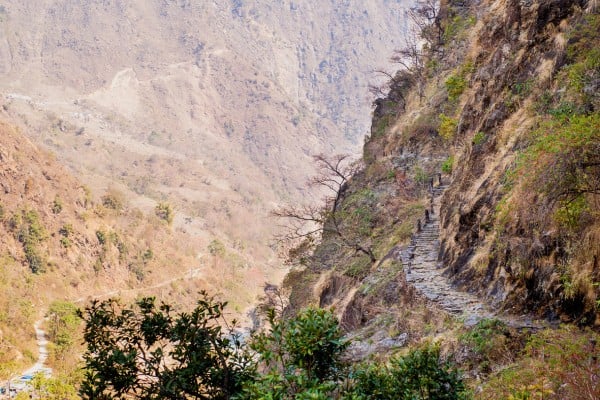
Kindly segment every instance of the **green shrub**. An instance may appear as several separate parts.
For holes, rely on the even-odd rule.
[[[71,246],[71,240],[67,237],[63,237],[60,239],[60,243],[63,248],[70,248]]]
[[[464,76],[458,75],[450,75],[445,82],[446,89],[448,93],[448,101],[454,101],[459,98],[465,89],[467,84],[466,80],[465,80]]]
[[[452,141],[456,133],[458,122],[456,119],[449,117],[442,113],[439,116],[439,122],[440,122],[438,130],[439,133],[442,138],[447,141]]]
[[[393,116],[390,114],[386,114],[377,120],[373,126],[371,130],[371,134],[372,138],[375,138],[380,137],[384,135],[392,120]]]
[[[418,165],[414,167],[414,179],[416,183],[423,185],[427,184],[429,182],[430,178],[429,176],[423,168]]]
[[[55,301],[51,303],[48,312],[48,332],[49,338],[55,345],[53,349],[54,357],[63,357],[65,352],[69,351],[75,343],[77,329],[80,325],[81,319],[77,314],[78,307],[74,304],[66,301]]]
[[[518,82],[512,85],[511,89],[513,94],[520,97],[526,97],[530,94],[531,94],[535,80],[530,78],[522,82]]]
[[[358,368],[353,375],[355,385],[344,398],[349,399],[399,400],[422,399],[455,400],[468,398],[468,394],[458,370],[449,363],[441,359],[439,346],[433,345],[427,345],[422,348],[410,351],[406,356],[393,359],[386,365],[369,365]]]
[[[251,348],[256,351],[264,368],[265,372],[246,384],[243,399],[332,399],[332,393],[341,379],[343,366],[341,356],[348,343],[344,340],[338,321],[331,311],[317,308],[309,308],[300,311],[296,317],[288,320],[278,320],[273,309],[268,312],[269,331],[256,335],[251,343]]]
[[[24,244],[24,251],[26,260],[31,270],[34,274],[45,272],[46,262],[44,258],[40,253],[36,245],[31,243]]]
[[[454,160],[454,156],[451,155],[444,161],[441,167],[442,172],[446,173],[447,174],[451,174],[453,170]]]
[[[11,218],[9,222],[9,227],[14,233],[17,239],[23,246],[26,260],[32,272],[37,273],[44,272],[46,265],[45,259],[39,251],[39,246],[46,238],[46,231],[40,221],[37,212],[33,210],[22,210],[15,213]]]
[[[531,176],[535,180],[535,184],[551,203],[558,204],[564,211],[560,211],[554,216],[574,229],[574,223],[585,209],[585,194],[597,192],[600,188],[600,183],[597,178],[600,171],[600,112],[588,115],[574,115],[569,117],[553,118],[542,123],[533,136],[533,142],[524,153],[519,169],[523,177]]]
[[[142,260],[145,262],[147,262],[153,259],[154,255],[152,249],[148,248],[142,255]]]
[[[370,257],[364,255],[357,258],[346,270],[344,274],[353,278],[359,279],[363,279],[369,273],[371,265]]]
[[[472,142],[473,145],[479,145],[483,143],[487,140],[487,137],[485,133],[480,131],[474,135]]]
[[[585,213],[589,211],[589,206],[584,195],[580,195],[573,199],[560,201],[554,215],[554,220],[563,228],[574,230],[580,225],[581,218]]]
[[[493,338],[497,335],[506,333],[507,328],[505,323],[497,319],[489,319],[487,318],[480,321],[468,332],[460,336],[460,340],[469,344],[473,347],[474,351],[481,354],[488,352],[493,348],[494,344]]]

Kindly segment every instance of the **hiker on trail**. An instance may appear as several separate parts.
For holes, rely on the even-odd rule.
[[[427,209],[425,209],[425,222],[426,224],[430,223],[430,219],[429,210]]]
[[[417,233],[420,233],[422,229],[421,222],[421,221],[419,218],[417,221]]]
[[[432,201],[430,204],[430,214],[433,215],[434,215],[434,206]]]
[[[438,175],[439,185],[440,187],[442,184],[442,174],[440,173],[436,174]]]

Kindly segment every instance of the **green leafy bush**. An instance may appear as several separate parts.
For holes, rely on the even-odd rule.
[[[342,353],[347,346],[337,320],[331,311],[314,308],[303,309],[296,317],[289,320],[278,320],[273,309],[268,312],[269,331],[257,335],[251,344],[252,349],[256,351],[265,369],[265,373],[246,385],[243,398],[248,399],[314,399],[328,399],[343,375]]]
[[[424,399],[455,400],[468,398],[468,393],[458,370],[448,362],[441,359],[439,346],[433,345],[427,345],[419,349],[413,350],[406,356],[393,359],[386,365],[368,365],[358,369],[353,373],[354,387],[345,395],[345,399],[401,400]]]
[[[453,169],[454,161],[454,156],[451,155],[444,161],[441,167],[442,172],[448,174],[452,173]]]
[[[444,140],[448,141],[452,141],[456,133],[458,122],[456,119],[449,117],[442,113],[439,116],[439,124],[438,131],[440,135]]]
[[[467,84],[466,79],[461,75],[450,75],[445,82],[446,89],[448,93],[448,101],[454,101],[459,98],[465,89]]]
[[[22,210],[15,213],[11,218],[9,222],[9,227],[14,233],[17,239],[23,246],[26,260],[32,272],[37,273],[44,272],[46,265],[45,259],[40,252],[39,246],[47,237],[46,231],[40,221],[39,216],[35,210]]]
[[[242,349],[239,335],[230,330],[224,331],[222,327],[228,324],[223,320],[223,310],[226,303],[217,302],[202,291],[196,308],[190,312],[175,313],[168,304],[156,304],[154,298],[144,298],[136,302],[135,307],[127,308],[120,305],[115,300],[95,301],[78,315],[85,320],[84,338],[88,347],[84,357],[86,372],[79,391],[83,399],[131,398],[140,399],[231,399],[233,395],[240,392],[242,383],[253,374],[252,361]]]

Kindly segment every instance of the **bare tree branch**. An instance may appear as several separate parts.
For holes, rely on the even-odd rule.
[[[302,255],[311,250],[320,240],[324,234],[331,234],[337,236],[345,246],[367,255],[374,263],[375,257],[371,247],[361,243],[360,237],[346,222],[340,211],[341,204],[349,180],[361,165],[350,162],[349,155],[338,155],[331,157],[320,154],[313,157],[317,165],[317,175],[309,180],[310,186],[326,189],[328,193],[323,199],[323,205],[319,206],[311,205],[287,205],[273,211],[271,215],[287,220],[285,232],[275,238],[280,244],[288,245],[287,255],[296,254],[299,248],[303,248]]]

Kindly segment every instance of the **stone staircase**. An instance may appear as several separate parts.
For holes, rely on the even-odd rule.
[[[426,297],[437,304],[450,313],[464,319],[466,325],[472,325],[484,318],[493,317],[494,313],[485,306],[475,295],[459,290],[452,285],[444,275],[445,270],[439,260],[440,244],[439,236],[440,232],[439,218],[441,197],[447,187],[446,184],[432,188],[432,201],[429,214],[429,222],[422,218],[423,223],[420,232],[415,233],[408,247],[399,249],[396,254],[404,266],[407,281],[411,284]]]

